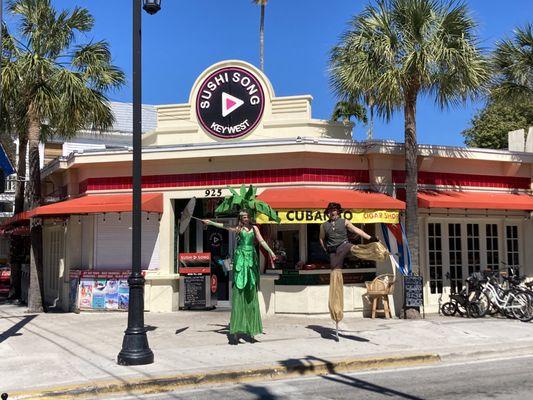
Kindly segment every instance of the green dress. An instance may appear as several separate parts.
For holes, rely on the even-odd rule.
[[[238,235],[238,243],[234,253],[232,305],[230,324],[230,334],[243,333],[253,336],[262,333],[262,324],[257,295],[259,283],[259,263],[258,256],[254,245],[255,235],[253,230],[249,231],[242,229]]]

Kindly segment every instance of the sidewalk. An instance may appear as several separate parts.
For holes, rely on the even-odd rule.
[[[119,390],[132,389],[137,383],[152,379],[176,385],[207,382],[235,381],[242,374],[257,378],[263,375],[283,374],[289,370],[299,373],[312,369],[314,373],[326,372],[335,366],[343,366],[344,370],[393,365],[400,363],[436,362],[441,359],[467,358],[511,352],[516,354],[533,353],[533,324],[504,319],[488,318],[478,320],[432,316],[422,320],[356,319],[347,314],[341,326],[340,343],[334,341],[333,322],[326,316],[277,316],[264,319],[264,334],[257,337],[258,343],[245,343],[234,347],[227,344],[228,311],[186,312],[164,314],[146,313],[145,318],[150,346],[155,355],[155,363],[147,366],[125,367],[116,364],[116,357],[120,349],[127,318],[127,313],[43,314],[37,315],[25,314],[25,307],[3,304],[0,309],[0,392],[9,392],[11,400],[16,392],[32,392],[25,398],[35,397],[48,388],[55,388],[88,390],[93,387],[114,387]]]

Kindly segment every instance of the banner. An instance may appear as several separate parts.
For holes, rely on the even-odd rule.
[[[384,240],[388,250],[391,254],[391,261],[396,267],[402,275],[407,276],[412,274],[410,252],[403,224],[400,222],[396,224],[382,224],[381,226]]]
[[[348,209],[341,212],[341,217],[353,223],[379,223],[396,224],[399,220],[399,211],[395,210],[376,210],[354,209]],[[320,224],[328,220],[323,209],[282,209],[276,211],[281,220],[280,224]],[[276,223],[273,221],[269,221],[267,217],[259,213],[255,222],[261,224]]]

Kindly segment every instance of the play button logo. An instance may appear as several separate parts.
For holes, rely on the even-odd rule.
[[[240,99],[225,92],[222,92],[222,117],[225,117],[230,114],[244,104],[244,101]]]
[[[252,71],[236,66],[229,66],[217,69],[201,82],[197,91],[196,104],[196,114],[199,124],[206,133],[219,139],[234,139],[243,137],[251,132],[260,124],[265,107],[265,96],[261,81]]]

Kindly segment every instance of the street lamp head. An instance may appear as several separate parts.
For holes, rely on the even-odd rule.
[[[152,15],[158,12],[161,8],[161,0],[143,0],[143,9],[147,12]]]

